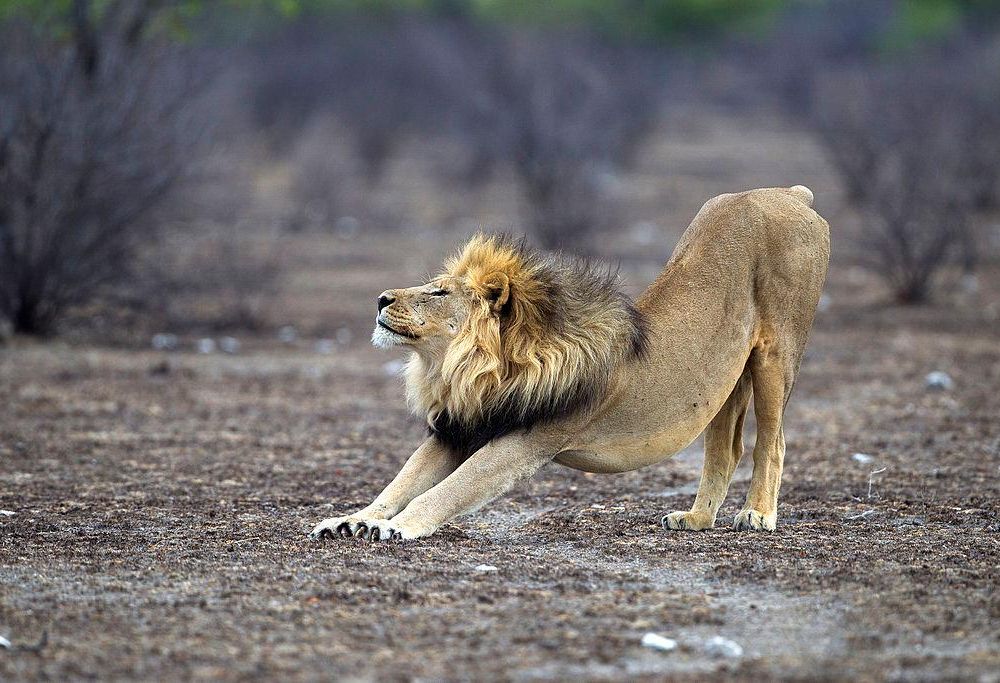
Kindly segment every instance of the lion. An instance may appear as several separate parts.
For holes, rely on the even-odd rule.
[[[426,422],[429,435],[371,504],[349,515],[327,519],[314,526],[311,537],[358,536],[373,540],[426,538],[445,523],[488,503],[551,462],[592,473],[621,473],[654,464],[685,448],[704,431],[705,462],[692,508],[667,514],[660,521],[665,530],[712,529],[743,451],[743,424],[752,395],[757,423],[751,482],[745,503],[733,521],[737,530],[774,530],[785,448],[782,416],[794,384],[825,279],[829,258],[829,225],[812,208],[813,192],[801,185],[788,188],[766,188],[715,197],[702,206],[658,277],[634,302],[622,292],[616,275],[583,262],[543,255],[504,236],[477,234],[427,285],[381,292],[372,343],[381,348],[403,346],[413,350],[404,376],[409,404]]]

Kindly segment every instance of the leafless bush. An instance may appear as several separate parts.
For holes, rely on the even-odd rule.
[[[294,232],[317,226],[330,227],[342,216],[356,211],[359,197],[365,197],[364,180],[350,154],[350,143],[343,127],[329,117],[318,114],[303,128],[288,152],[289,182],[288,194],[291,204],[287,225]]]
[[[586,237],[607,207],[598,185],[606,170],[627,161],[656,114],[661,83],[655,66],[661,62],[638,49],[613,46],[586,35],[519,31],[477,25],[461,19],[405,19],[385,25],[352,24],[349,31],[341,29],[319,34],[300,27],[291,36],[264,49],[260,79],[254,97],[259,119],[290,147],[289,131],[304,129],[315,117],[335,117],[350,133],[367,179],[377,179],[396,146],[411,135],[444,135],[461,140],[469,153],[464,178],[472,183],[484,179],[499,164],[514,168],[536,235],[550,247],[573,235]],[[323,184],[313,177],[302,188],[322,201]]]
[[[0,57],[0,312],[20,333],[49,333],[67,308],[93,300],[102,290],[129,277],[137,248],[154,234],[159,224],[155,209],[189,166],[198,128],[191,116],[192,89],[187,71],[171,51],[142,38],[149,16],[147,3],[117,3],[96,23],[88,2],[78,0],[74,4],[71,44],[48,39],[36,26],[8,26],[2,31]]]
[[[257,329],[266,323],[266,307],[278,286],[281,236],[238,221],[230,223],[202,223],[197,231],[183,225],[171,231],[141,254],[142,276],[122,292],[123,307],[142,306],[146,326],[155,322],[160,328],[176,331],[214,329]]]
[[[381,24],[358,18],[339,26],[322,26],[322,31],[306,25],[294,26],[278,40],[260,47],[257,56],[260,67],[253,93],[254,109],[259,122],[271,132],[278,144],[286,145],[317,116],[334,116],[350,130],[355,155],[361,164],[364,177],[371,182],[377,180],[400,142],[415,131],[426,131],[439,108],[436,79],[444,75],[430,72],[424,33],[437,31],[434,26],[414,18]]]
[[[958,252],[968,268],[974,264],[976,248],[970,220],[975,209],[995,195],[1000,167],[1000,138],[995,83],[977,64],[964,58],[951,60],[920,61],[878,69],[856,69],[836,75],[827,73],[818,91],[815,113],[818,129],[833,163],[866,220],[858,254],[889,283],[898,301],[906,303],[923,301],[930,294],[935,274]]]
[[[587,238],[598,222],[604,200],[598,183],[603,171],[627,162],[658,112],[660,82],[657,78],[656,61],[636,51],[606,45],[585,36],[498,32],[480,37],[452,73],[456,103],[456,124],[481,162],[508,164],[515,170],[536,236],[545,246],[557,246],[573,237]]]

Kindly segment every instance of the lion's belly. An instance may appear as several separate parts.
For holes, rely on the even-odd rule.
[[[557,463],[579,470],[596,473],[616,473],[630,471],[654,464],[672,456],[690,444],[703,429],[702,425],[692,424],[686,429],[672,429],[657,433],[644,435],[638,439],[635,432],[616,433],[587,430],[572,441],[572,445],[554,458]]]

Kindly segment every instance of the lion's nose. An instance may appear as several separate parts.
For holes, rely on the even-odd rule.
[[[396,300],[394,296],[387,291],[380,294],[377,300],[377,305],[379,313],[382,309],[391,304]]]

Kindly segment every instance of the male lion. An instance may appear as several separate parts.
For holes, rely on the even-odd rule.
[[[374,346],[413,348],[406,376],[408,398],[414,410],[425,417],[430,434],[374,502],[351,515],[323,520],[310,536],[362,536],[371,540],[427,537],[447,521],[484,505],[551,461],[589,472],[623,472],[653,464],[680,450],[705,431],[705,464],[693,508],[668,514],[661,520],[665,529],[711,529],[743,451],[742,429],[751,394],[758,424],[749,494],[733,525],[740,530],[773,530],[785,447],[782,418],[804,350],[829,263],[829,235],[827,222],[811,209],[813,194],[806,186],[761,189],[716,197],[703,205],[656,281],[633,303],[619,291],[617,278],[582,264],[542,256],[502,237],[478,235],[428,285],[385,291],[378,298]]]

